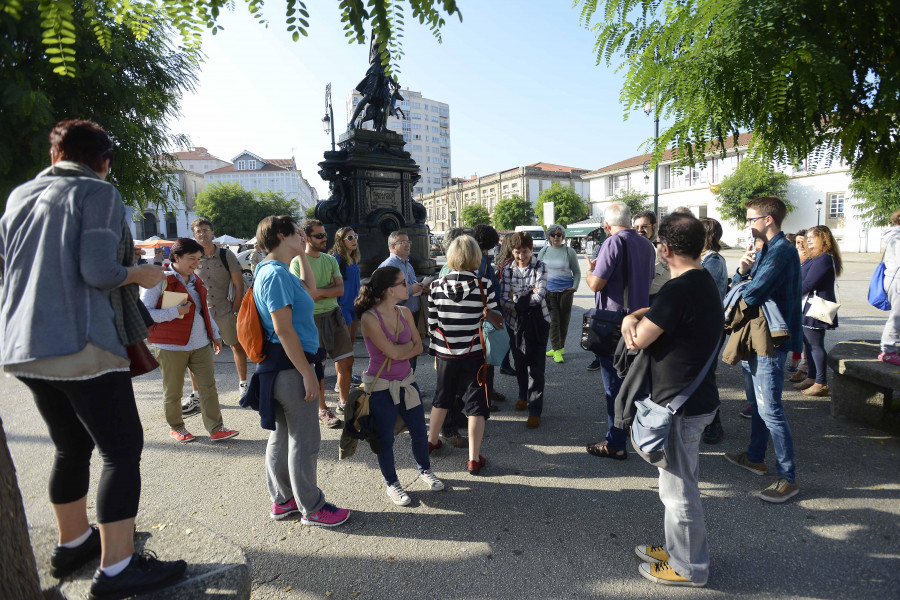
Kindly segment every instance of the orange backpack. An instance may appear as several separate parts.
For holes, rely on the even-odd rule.
[[[266,357],[264,353],[267,340],[255,302],[252,285],[244,296],[239,311],[237,321],[237,335],[240,343],[250,360],[256,363],[264,361]]]

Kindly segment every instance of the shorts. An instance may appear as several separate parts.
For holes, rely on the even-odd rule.
[[[314,315],[314,321],[319,333],[319,346],[324,349],[329,357],[336,361],[353,356],[353,342],[350,338],[349,331],[340,307],[325,313]]]
[[[213,317],[218,327],[221,339],[226,346],[233,346],[239,343],[237,333],[237,316],[231,313],[227,313],[223,315]]]
[[[477,382],[477,372],[484,363],[483,357],[453,359],[436,357],[436,363],[437,375],[435,387],[435,393],[432,404],[433,408],[451,409],[460,389],[463,406],[462,412],[467,416],[479,416],[488,419],[490,414],[484,386],[479,386]]]

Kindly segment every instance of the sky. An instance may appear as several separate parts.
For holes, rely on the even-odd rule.
[[[484,175],[540,161],[593,170],[644,152],[642,146],[653,133],[653,121],[640,110],[626,117],[619,96],[624,76],[612,65],[596,64],[595,34],[579,24],[580,11],[567,0],[457,0],[464,18],[450,17],[442,31],[443,44],[407,13],[399,80],[402,87],[421,92],[426,97],[450,104],[451,176]],[[308,0],[310,34],[294,43],[284,26],[284,0],[268,0],[264,13],[270,24],[266,29],[250,16],[244,3],[238,2],[234,12],[224,12],[219,21],[225,30],[204,36],[203,49],[205,55],[195,92],[183,97],[181,117],[171,125],[173,131],[187,135],[193,144],[228,162],[244,149],[266,158],[296,158],[298,168],[325,200],[328,186],[319,176],[317,164],[331,143],[323,128],[325,86],[330,81],[338,135],[347,128],[346,95],[363,77],[368,66],[368,45],[347,44],[336,0]]]

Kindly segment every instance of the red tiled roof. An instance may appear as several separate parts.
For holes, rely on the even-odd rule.
[[[263,159],[268,163],[281,167],[288,168],[289,170],[295,167],[294,159]]]
[[[584,174],[583,177],[587,177],[607,172],[616,171],[633,167],[640,166],[646,161],[651,160],[653,154],[646,154],[635,156]],[[726,140],[726,148],[740,147],[749,145],[752,136],[752,132],[740,134],[737,144],[734,144],[734,136],[729,136]],[[664,152],[661,162],[671,161],[674,151],[670,149]]]
[[[232,164],[221,168],[209,171],[205,174],[218,174],[223,173],[238,172],[242,173],[247,172],[271,172],[288,171],[288,169],[265,162],[262,168],[253,170],[242,170],[238,171]]]
[[[565,166],[542,162],[538,162],[527,166],[539,168],[546,171],[562,172],[583,171],[587,171],[587,169],[583,169],[574,167]]]

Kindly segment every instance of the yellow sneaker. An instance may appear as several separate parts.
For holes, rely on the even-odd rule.
[[[635,554],[644,561],[652,563],[667,562],[669,557],[663,546],[656,546],[640,545],[635,547]]]
[[[564,356],[563,358],[564,350],[562,349],[555,351],[553,356],[555,364],[556,363],[563,363],[564,361]]]
[[[548,357],[553,357],[555,353],[555,350],[552,349],[548,351],[547,350],[546,355]]]
[[[644,578],[657,583],[665,585],[693,587],[702,587],[706,585],[706,582],[700,583],[691,581],[675,572],[667,561],[656,563],[642,563],[639,568],[639,572]]]

